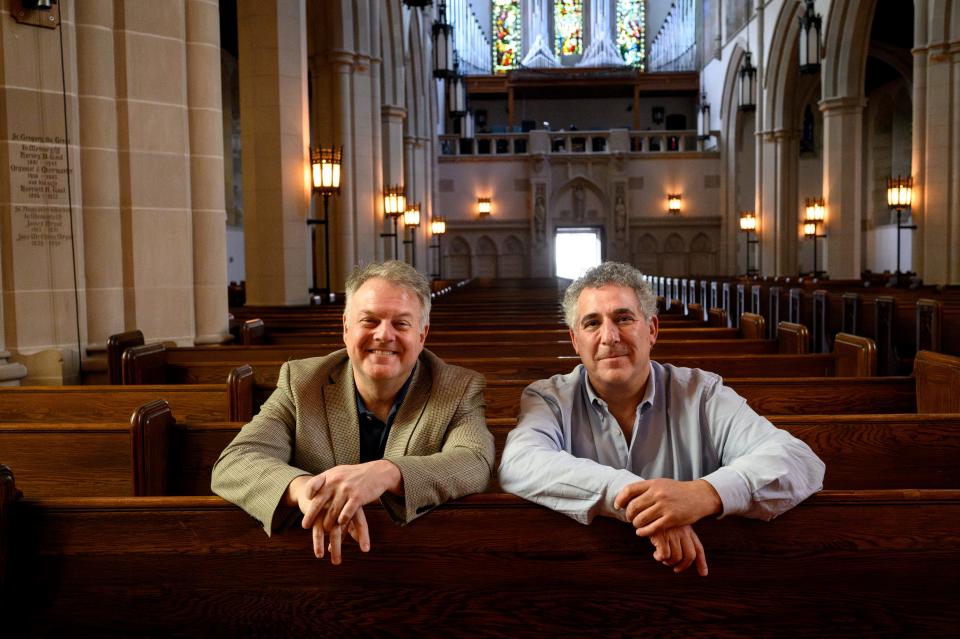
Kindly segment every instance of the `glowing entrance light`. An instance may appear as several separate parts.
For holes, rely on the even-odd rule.
[[[588,269],[601,263],[602,259],[602,244],[599,229],[581,228],[558,228],[555,237],[555,254],[556,276],[571,279],[576,279],[585,273]]]

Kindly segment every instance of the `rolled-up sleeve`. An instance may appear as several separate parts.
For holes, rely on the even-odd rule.
[[[586,458],[576,457],[570,452],[569,442],[565,441],[563,423],[564,417],[556,398],[541,390],[534,384],[525,389],[521,398],[521,408],[517,426],[509,434],[503,451],[499,472],[499,481],[504,490],[562,513],[584,524],[589,524],[597,514],[625,520],[625,513],[614,508],[614,499],[623,487],[642,478],[624,469],[616,469]]]
[[[704,404],[710,436],[719,455],[720,468],[703,477],[717,490],[723,505],[722,516],[733,515],[769,520],[791,508],[822,488],[825,466],[808,445],[785,431],[777,428],[747,405],[746,401],[720,382],[712,393],[708,394]]]

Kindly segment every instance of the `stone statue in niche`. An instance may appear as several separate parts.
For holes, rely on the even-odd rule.
[[[573,218],[575,223],[583,223],[585,216],[585,189],[581,186],[574,187],[573,196]]]
[[[625,236],[627,222],[626,213],[626,208],[622,188],[618,186],[614,208],[614,225],[617,239],[621,239]]]
[[[541,184],[536,186],[536,193],[534,207],[534,232],[536,244],[541,246],[544,244],[546,235],[546,214],[545,191],[545,186]]]

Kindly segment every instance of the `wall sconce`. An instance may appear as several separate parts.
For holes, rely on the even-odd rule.
[[[486,217],[490,215],[492,211],[491,198],[488,197],[484,198],[478,198],[477,203],[477,207],[478,215],[482,218]]]
[[[405,236],[404,245],[411,245],[411,265],[416,269],[416,256],[415,233],[415,229],[419,226],[421,217],[421,207],[420,203],[415,203],[408,206],[403,213],[405,232],[410,231],[408,240]]]
[[[827,236],[818,231],[823,224],[825,219],[825,203],[823,198],[805,198],[805,213],[802,227],[803,237],[813,238],[813,277],[816,278],[827,273],[818,270],[817,247],[817,240]]]
[[[329,303],[331,294],[330,276],[329,210],[329,200],[330,196],[339,194],[340,189],[342,158],[342,147],[326,147],[321,146],[310,149],[312,186],[313,193],[319,193],[323,198],[323,205],[324,217],[320,219],[309,218],[306,222],[310,230],[311,242],[312,286],[308,292],[312,295],[323,292],[322,300]],[[316,264],[314,262],[317,248],[316,225],[324,226],[325,286],[322,290],[318,288]]]
[[[746,234],[747,249],[746,252],[746,272],[747,276],[753,276],[758,274],[758,269],[750,267],[752,248],[759,245],[759,241],[756,237],[758,233],[758,219],[754,211],[742,211],[740,215],[739,224],[740,230]]]
[[[398,218],[403,215],[406,209],[406,201],[404,189],[403,185],[397,185],[388,187],[384,190],[384,210],[385,216],[392,219],[394,229],[392,233],[381,233],[379,237],[393,237],[394,241],[394,258],[396,258],[399,252],[398,237]]]
[[[442,279],[442,237],[446,231],[446,222],[444,217],[434,216],[431,222],[431,233],[436,240],[436,244],[431,244],[429,248],[437,250],[437,271],[431,275],[437,279]]]
[[[800,72],[804,74],[813,74],[818,72],[821,66],[822,52],[820,42],[820,38],[822,23],[822,17],[814,11],[814,0],[805,0],[805,13],[798,18],[800,24],[799,41],[799,52]]]
[[[668,194],[668,212],[675,215],[679,214],[681,209],[681,194]]]
[[[889,283],[894,286],[898,285],[903,274],[900,270],[901,242],[901,230],[917,230],[917,224],[906,225],[902,224],[902,210],[911,208],[913,189],[912,177],[902,178],[898,174],[897,178],[888,178],[887,183],[887,198],[888,206],[896,210],[897,220],[897,264],[894,276]]]

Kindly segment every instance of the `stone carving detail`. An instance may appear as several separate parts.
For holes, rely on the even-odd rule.
[[[541,247],[545,244],[546,234],[546,188],[545,184],[537,184],[534,205],[533,217],[534,237],[537,246]]]
[[[623,183],[618,183],[615,189],[614,222],[615,235],[616,239],[622,241],[625,237],[627,226],[627,213],[625,201],[624,187]]]

